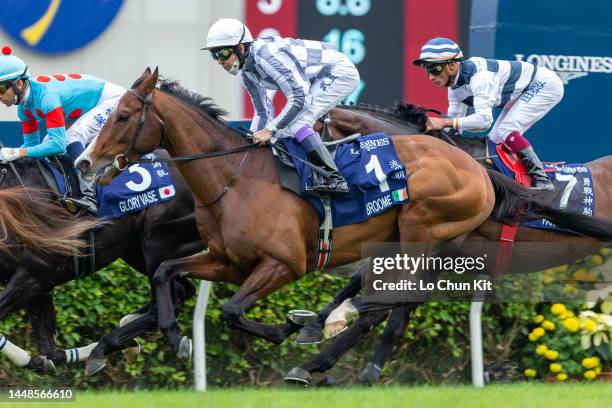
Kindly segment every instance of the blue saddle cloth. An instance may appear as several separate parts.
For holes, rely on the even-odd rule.
[[[98,204],[98,217],[108,219],[115,219],[129,213],[141,211],[153,205],[172,200],[175,194],[175,188],[172,176],[163,162],[155,162],[154,163],[134,164],[114,178],[111,184],[107,186],[97,185],[96,197]],[[66,185],[64,175],[46,159],[41,159],[42,163],[48,168],[53,175],[61,194],[66,194]],[[142,156],[142,159],[150,159],[158,157],[155,152]]]
[[[553,183],[556,189],[555,204],[558,208],[565,209],[572,212],[588,216],[595,216],[595,194],[592,176],[590,169],[585,164],[570,164],[544,163],[544,167],[546,174]],[[554,224],[546,220],[542,219],[540,220],[534,220],[522,223],[521,225],[527,227],[572,232],[558,227]],[[492,157],[493,163],[497,170],[514,180],[514,172],[505,165],[502,160],[497,157]],[[495,144],[488,140],[490,152],[495,152]]]
[[[129,213],[141,211],[148,207],[172,200],[175,195],[175,188],[172,176],[163,162],[154,162],[152,163],[134,164],[114,178],[111,184],[107,186],[98,185],[96,194],[99,206],[98,217],[109,219],[118,218]],[[147,160],[159,157],[154,153],[150,153],[141,157]]]
[[[377,133],[360,137],[352,142],[339,145],[336,152],[335,161],[340,171],[347,180],[350,186],[350,195],[332,198],[332,218],[334,227],[364,222],[371,217],[381,214],[394,206],[409,202],[406,171],[404,166],[398,158],[391,140],[387,134]],[[305,193],[305,188],[311,181],[311,170],[294,158],[293,160],[301,181],[301,193],[316,209],[321,223],[324,218],[324,211],[322,203],[318,197]],[[306,154],[295,139],[284,139],[288,152],[306,161]]]

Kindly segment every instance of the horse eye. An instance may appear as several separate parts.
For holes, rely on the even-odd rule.
[[[129,114],[125,113],[124,114],[120,114],[118,120],[120,122],[127,122],[129,120],[130,116]]]

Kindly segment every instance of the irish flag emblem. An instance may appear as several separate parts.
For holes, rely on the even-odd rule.
[[[174,196],[175,194],[175,189],[173,185],[169,185],[159,188],[158,191],[159,195],[161,199],[169,198]]]
[[[406,188],[401,188],[403,189],[399,189],[392,192],[392,197],[395,203],[396,202],[403,202],[409,199],[408,193]]]

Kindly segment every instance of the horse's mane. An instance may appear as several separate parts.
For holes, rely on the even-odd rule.
[[[377,114],[396,119],[399,121],[407,121],[423,129],[425,129],[427,118],[426,114],[428,110],[426,108],[411,104],[407,102],[397,102],[394,106],[388,107],[381,107],[377,105],[373,105],[362,103],[357,105],[353,104],[349,105],[338,105],[337,108],[370,112]]]
[[[158,86],[159,90],[184,102],[203,115],[224,123],[225,123],[224,116],[228,115],[227,111],[220,107],[210,98],[189,90],[181,86],[178,80],[163,79],[158,80]]]

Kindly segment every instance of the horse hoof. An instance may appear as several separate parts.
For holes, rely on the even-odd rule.
[[[191,357],[192,353],[192,342],[187,336],[183,336],[180,342],[179,347],[177,354],[177,357],[181,359],[188,359]]]
[[[302,310],[296,309],[294,310],[290,310],[287,315],[287,318],[294,323],[299,325],[304,326],[310,322],[317,315],[313,312],[308,310]]]
[[[358,381],[358,385],[373,385],[379,382],[381,373],[381,368],[377,365],[375,363],[369,362],[364,369],[360,375]]]
[[[31,370],[41,374],[55,374],[56,370],[55,364],[49,359],[45,356],[33,356],[25,367]]]
[[[129,363],[134,363],[138,360],[137,359],[141,352],[141,348],[140,344],[136,339],[132,339],[132,342],[133,346],[128,347],[122,350],[123,353],[126,359]]]
[[[54,374],[56,373],[56,369],[55,365],[53,361],[45,357],[43,357],[43,372],[46,374]]]
[[[299,367],[295,367],[291,369],[283,379],[286,383],[301,386],[308,387],[311,383],[312,377],[309,372]]]
[[[313,344],[318,344],[322,341],[324,336],[323,332],[320,327],[307,326],[302,329],[298,335],[295,340],[296,344],[304,345]]]
[[[106,359],[89,359],[86,361],[85,374],[86,376],[90,376],[95,374],[102,370],[106,365],[107,364]]]

